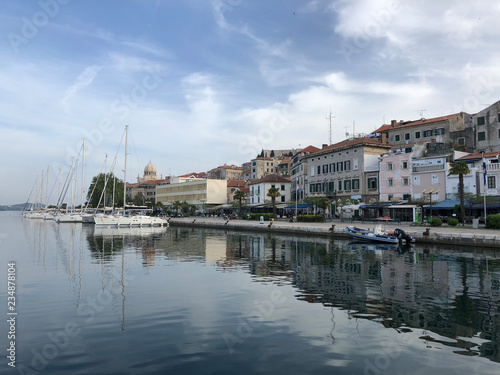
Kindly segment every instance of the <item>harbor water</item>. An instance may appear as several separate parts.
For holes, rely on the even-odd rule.
[[[3,279],[0,295],[5,311],[0,334],[4,354],[0,374],[359,374],[500,374],[500,249],[422,246],[404,247],[290,235],[180,227],[160,228],[99,228],[83,224],[58,224],[53,221],[27,220],[13,212],[0,212],[0,254]]]

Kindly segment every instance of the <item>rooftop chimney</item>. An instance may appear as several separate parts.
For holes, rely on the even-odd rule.
[[[326,148],[328,145],[326,144],[322,144],[322,149]]]
[[[391,128],[394,128],[396,126],[397,122],[396,120],[391,120]]]

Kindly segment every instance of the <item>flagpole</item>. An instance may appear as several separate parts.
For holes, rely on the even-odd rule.
[[[297,176],[297,183],[296,196],[296,200],[295,215],[295,219],[297,219],[298,200],[299,190],[299,179]]]
[[[487,215],[486,206],[486,185],[487,173],[486,162],[484,158],[484,151],[482,154],[483,169],[484,183],[483,202],[484,210],[484,214],[485,226],[486,224],[486,219]]]

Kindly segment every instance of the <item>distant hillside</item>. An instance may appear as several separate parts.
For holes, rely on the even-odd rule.
[[[25,205],[25,203],[19,203],[21,204],[7,205],[0,205],[0,211],[22,211]]]

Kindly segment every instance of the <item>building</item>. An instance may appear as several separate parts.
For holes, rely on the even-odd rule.
[[[365,202],[379,198],[378,179],[380,154],[387,153],[391,146],[383,143],[378,139],[366,137],[348,139],[329,146],[324,145],[321,150],[307,156],[308,172],[305,187],[305,196],[322,196],[335,199],[356,199]]]
[[[200,209],[204,204],[215,205],[223,204],[227,203],[227,180],[219,180],[199,178],[192,178],[189,180],[178,181],[174,180],[167,184],[161,184],[156,186],[156,202],[160,202],[165,205],[169,205],[177,201],[182,202],[186,202],[190,204],[197,205]]]
[[[269,189],[273,187],[277,188],[280,192],[281,196],[276,199],[276,203],[284,203],[290,200],[290,195],[291,185],[290,178],[286,178],[275,174],[267,175],[260,179],[254,180],[249,183],[250,194],[248,202],[252,205],[256,205],[263,204],[272,199],[268,195]]]
[[[259,179],[267,175],[273,174],[277,174],[277,166],[279,162],[278,159],[267,157],[258,157],[251,160],[251,175],[250,179],[254,180]]]
[[[381,155],[380,159],[379,176],[379,195],[382,202],[390,201],[411,200],[413,196],[412,171],[413,158],[423,155],[425,149],[425,145],[414,145],[410,146],[404,145],[402,146],[396,146],[390,149],[388,153]]]
[[[320,149],[311,145],[310,145],[300,150],[295,153],[292,158],[291,170],[290,174],[294,187],[291,192],[291,200],[294,201],[296,200],[297,190],[297,184],[299,189],[299,200],[304,199],[305,195],[305,185],[308,178],[307,158],[311,153],[315,153],[320,151]]]
[[[239,190],[245,192],[248,196],[249,192],[249,188],[245,186],[246,182],[243,180],[228,180],[227,183],[227,202],[231,202],[235,201],[234,196],[235,192]],[[243,204],[247,201],[242,200],[242,204]]]
[[[291,157],[286,156],[279,160],[277,168],[277,174],[278,174],[283,177],[290,177],[292,161]]]
[[[158,179],[156,167],[150,161],[144,169],[144,173],[142,178],[137,175],[137,183],[127,183],[126,188],[127,200],[133,200],[137,196],[141,197],[144,202],[151,201],[155,201],[156,189],[156,185],[167,183],[169,182],[169,178],[165,179],[162,178]]]
[[[475,148],[477,152],[500,152],[500,101],[497,102],[474,115],[473,120],[475,126],[477,143]]]
[[[224,164],[213,169],[207,172],[206,178],[210,179],[231,180],[242,180],[243,178],[244,172],[243,168],[235,165],[228,165]]]
[[[415,121],[400,121],[392,120],[390,125],[384,125],[371,134],[378,135],[392,145],[405,145],[419,143],[451,143],[457,145],[470,152],[474,150],[476,146],[473,122],[473,116],[464,112],[428,119],[423,118]]]
[[[447,180],[450,167],[449,164],[453,162],[458,158],[465,156],[467,153],[453,150],[451,146],[440,143],[428,143],[423,155],[419,157],[414,157],[412,163],[412,174],[413,196],[416,199],[421,199],[438,202],[446,198],[447,190]]]
[[[471,173],[464,176],[464,191],[479,194],[490,196],[495,196],[500,195],[500,188],[499,184],[500,180],[500,152],[489,152],[491,153],[477,154],[472,154],[461,157],[456,161],[463,161],[467,162],[469,169]],[[453,191],[454,195],[458,193],[458,176],[449,176],[449,178],[454,177],[457,181],[451,185],[455,187]],[[483,154],[486,165],[486,175],[484,175],[483,162]]]

